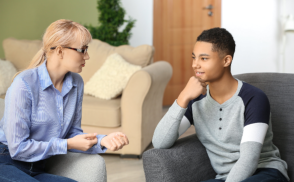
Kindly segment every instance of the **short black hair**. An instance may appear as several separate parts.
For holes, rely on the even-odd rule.
[[[213,44],[212,51],[217,51],[221,57],[225,56],[226,55],[231,55],[233,59],[236,45],[233,37],[226,29],[216,27],[218,28],[214,28],[206,30],[205,30],[197,37],[197,41],[201,41],[211,43]]]

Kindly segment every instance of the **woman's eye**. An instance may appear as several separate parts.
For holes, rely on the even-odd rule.
[[[202,60],[207,60],[209,58],[204,58],[203,56]]]
[[[192,57],[192,59],[195,59],[195,57]]]

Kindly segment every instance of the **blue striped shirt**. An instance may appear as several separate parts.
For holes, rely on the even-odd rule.
[[[54,86],[50,78],[45,62],[38,67],[21,72],[14,80],[7,92],[5,100],[5,108],[4,115],[0,122],[0,142],[8,146],[12,159],[29,162],[33,162],[45,159],[54,155],[63,154],[67,153],[67,139],[79,135],[84,134],[81,128],[82,100],[83,101],[84,84],[80,74],[69,72],[65,75],[61,93]],[[105,147],[101,148],[100,145],[101,139],[106,135],[97,135],[98,143],[85,152],[73,149],[68,151],[92,154],[99,153],[103,153],[107,150]]]

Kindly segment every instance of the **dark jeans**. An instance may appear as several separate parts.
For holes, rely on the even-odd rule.
[[[283,174],[279,171],[277,169],[269,168],[260,168],[255,171],[255,172],[252,176],[240,182],[287,182],[287,180]],[[225,182],[224,180],[212,179],[204,182]]]
[[[4,145],[5,144],[0,143],[0,181],[3,182],[36,182],[40,181],[45,182],[74,182],[76,181],[65,177],[55,175],[47,173],[46,174],[44,170],[46,161],[44,160],[36,162],[24,162],[11,159],[9,151],[8,146]]]

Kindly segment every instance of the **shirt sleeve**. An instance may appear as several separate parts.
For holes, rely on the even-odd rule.
[[[69,131],[66,136],[66,139],[71,138],[77,135],[80,135],[85,134],[87,133],[83,133],[83,131],[81,127],[82,111],[82,105],[84,89],[84,84],[81,84],[78,95],[77,110],[76,110],[74,119],[73,123],[70,128]],[[107,149],[106,147],[101,147],[101,139],[107,135],[98,135],[96,136],[98,140],[97,144],[93,145],[90,149],[86,151],[82,151],[74,149],[70,149],[69,151],[81,153],[95,154],[100,153],[105,153]]]
[[[246,94],[242,99],[244,100],[245,110],[244,116],[245,120],[242,138],[240,146],[240,156],[238,160],[230,171],[226,181],[229,182],[242,181],[249,177],[254,173],[257,168],[259,159],[263,144],[268,128],[270,117],[270,105],[267,96],[261,91],[260,91],[253,95]]]
[[[33,162],[45,159],[51,156],[61,154],[67,154],[67,140],[59,138],[52,138],[48,141],[38,141],[29,138],[30,134],[30,130],[31,122],[30,120],[32,111],[32,97],[31,92],[29,87],[21,77],[16,77],[12,84],[7,93],[5,107],[5,116],[3,128],[7,141],[10,154],[12,159],[17,160],[28,162]]]

